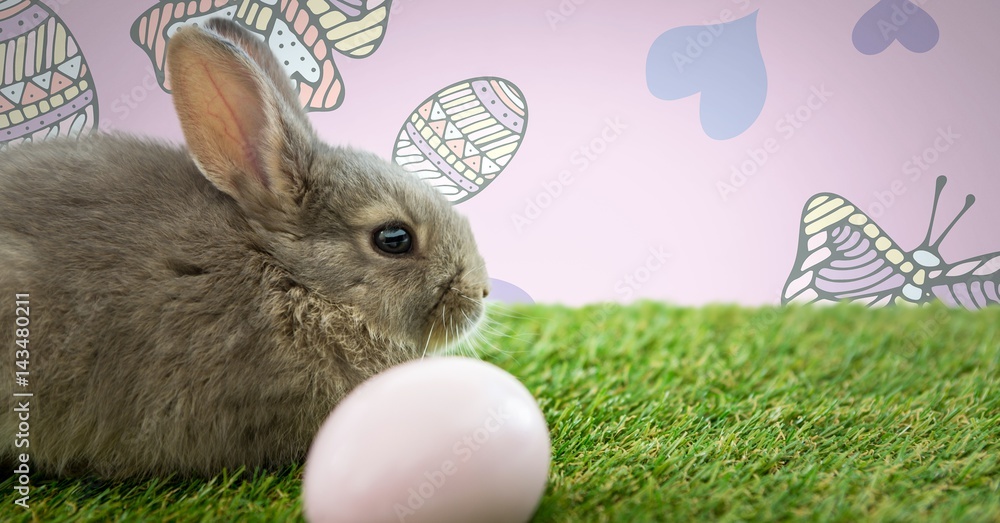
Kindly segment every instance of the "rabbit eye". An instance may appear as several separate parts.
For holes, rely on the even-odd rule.
[[[385,226],[374,233],[373,239],[376,246],[382,251],[389,254],[403,254],[407,252],[411,249],[412,242],[411,235],[407,230],[397,226]]]

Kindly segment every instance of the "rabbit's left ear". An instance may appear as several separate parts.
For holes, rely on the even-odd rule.
[[[185,27],[173,35],[167,49],[167,63],[170,70],[174,102],[191,155],[204,175],[218,188],[238,201],[243,208],[269,229],[289,230],[303,184],[302,175],[307,171],[314,138],[307,119],[299,106],[290,104],[291,87],[287,78],[276,83],[239,43],[197,27]],[[269,50],[261,57],[276,63]]]
[[[213,32],[233,42],[249,55],[252,60],[257,64],[261,71],[271,82],[282,99],[287,105],[288,115],[300,117],[302,125],[309,128],[309,122],[290,78],[267,43],[235,22],[225,18],[212,18],[206,23],[206,27]]]

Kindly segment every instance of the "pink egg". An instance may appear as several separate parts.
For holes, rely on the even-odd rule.
[[[513,376],[491,364],[467,358],[439,357],[410,362],[387,370],[357,387],[329,416],[315,438],[306,461],[303,491],[306,518],[311,522],[476,523],[504,522],[523,523],[531,519],[545,489],[551,456],[550,441],[545,419],[530,392]]]

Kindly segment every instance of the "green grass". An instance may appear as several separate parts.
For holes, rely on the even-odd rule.
[[[868,521],[1000,521],[1000,308],[976,313],[941,308],[868,310],[856,307],[761,309],[722,307],[687,309],[644,302],[631,307],[595,306],[582,309],[534,306],[497,311],[488,342],[504,351],[488,350],[485,358],[519,377],[539,400],[552,432],[553,460],[548,489],[534,522],[759,520]],[[155,481],[115,484],[74,481],[42,482],[33,493],[30,513],[13,505],[11,479],[1,484],[0,521],[116,520],[183,521],[249,520],[278,521],[301,516],[299,466],[277,474],[236,474],[209,481]]]

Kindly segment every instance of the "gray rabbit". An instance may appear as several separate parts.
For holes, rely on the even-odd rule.
[[[0,415],[0,459],[9,464],[26,451],[35,470],[57,475],[84,474],[113,478],[170,474],[213,475],[225,467],[279,467],[303,459],[317,428],[341,398],[362,381],[387,367],[439,350],[476,330],[483,317],[489,279],[468,223],[432,187],[374,155],[319,142],[283,70],[268,47],[235,23],[220,19],[178,31],[170,40],[167,59],[175,103],[187,145],[185,149],[129,136],[99,135],[17,146],[0,155],[0,392],[6,411]],[[15,384],[15,293],[30,293],[29,386]],[[15,448],[18,417],[11,411],[26,398],[30,404],[30,448]],[[33,398],[13,397],[13,393],[31,391]]]

